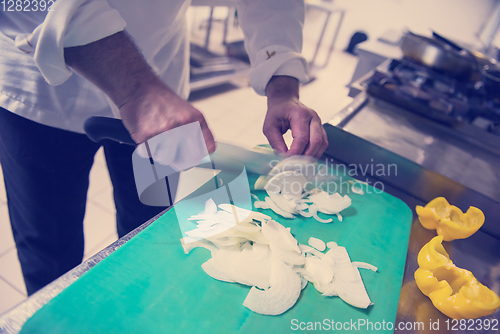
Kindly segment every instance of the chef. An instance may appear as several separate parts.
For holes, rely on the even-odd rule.
[[[201,112],[186,101],[189,93],[189,46],[186,16],[190,1],[168,0],[134,1],[112,0],[24,1],[6,1],[0,12],[0,160],[3,170],[11,225],[28,293],[32,294],[82,261],[84,249],[83,221],[90,168],[99,145],[89,140],[83,133],[83,123],[92,116],[120,117],[137,144],[181,125],[199,122],[208,153],[216,149],[213,136]],[[328,143],[318,115],[299,101],[298,85],[307,79],[306,62],[301,55],[304,0],[241,0],[236,3],[240,22],[245,35],[245,44],[251,60],[250,83],[257,93],[268,97],[268,109],[262,130],[276,151],[292,155],[301,154],[320,157]],[[131,163],[133,147],[106,141],[103,146],[114,190],[118,233],[121,237],[163,209],[141,205],[137,195]],[[290,128],[294,139],[288,149],[282,136]],[[168,150],[168,143],[160,143],[158,148]]]

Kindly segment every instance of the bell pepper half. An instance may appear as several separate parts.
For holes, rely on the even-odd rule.
[[[429,297],[435,307],[444,314],[451,318],[458,319],[473,319],[492,314],[496,309],[500,307],[500,299],[498,295],[487,287],[481,284],[470,271],[455,266],[444,248],[442,244],[443,236],[436,236],[432,240],[422,247],[418,255],[418,262],[419,266],[414,275],[416,284],[423,294]]]
[[[429,202],[425,207],[419,206],[416,207],[416,212],[423,227],[427,229],[436,229],[438,235],[443,236],[444,241],[451,241],[457,239],[463,239],[468,237],[475,233],[483,224],[485,220],[484,214],[480,209],[471,206],[465,214],[457,207],[449,204],[447,200],[443,197],[438,197]]]

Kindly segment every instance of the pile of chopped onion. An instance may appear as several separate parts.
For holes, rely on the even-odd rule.
[[[315,288],[325,296],[338,296],[351,305],[362,308],[368,307],[371,303],[357,268],[367,268],[376,271],[376,267],[363,263],[352,263],[344,247],[340,247],[334,242],[324,243],[321,239],[309,238],[309,245],[300,245],[287,228],[263,214],[240,208],[230,204],[222,204],[218,206],[210,198],[206,203],[204,212],[189,218],[197,223],[197,227],[186,233],[186,237],[181,239],[186,255],[195,247],[203,247],[210,250],[212,257],[201,266],[210,277],[221,281],[238,283],[252,287],[243,303],[244,306],[257,313],[268,315],[276,315],[284,313],[296,303],[302,289],[310,282],[314,284]],[[322,253],[326,247],[330,248],[326,253]]]
[[[342,196],[338,193],[330,194],[329,193],[317,188],[307,191],[306,186],[308,182],[307,178],[302,174],[292,170],[278,173],[270,178],[267,182],[264,187],[269,197],[265,197],[264,201],[260,201],[257,196],[253,195],[256,200],[254,203],[255,208],[266,209],[270,209],[280,216],[287,218],[294,218],[296,214],[305,217],[312,217],[322,223],[329,223],[333,221],[331,218],[325,220],[318,216],[318,212],[330,215],[336,215],[340,222],[342,220],[341,211],[345,209],[351,205],[351,199],[346,195]]]

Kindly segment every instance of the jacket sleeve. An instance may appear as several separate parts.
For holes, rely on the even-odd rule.
[[[259,95],[265,95],[266,86],[273,75],[285,75],[295,77],[301,82],[307,81],[307,62],[301,54],[302,44],[302,31],[305,13],[304,0],[237,0],[237,6],[239,18],[245,37],[245,46],[251,62],[250,84]]]
[[[56,0],[43,22],[30,33],[16,36],[15,43],[16,47],[25,52],[34,54],[34,61],[47,82],[54,86],[62,84],[72,75],[72,71],[66,64],[64,58],[64,48],[88,44],[111,35],[124,29],[126,25],[124,20],[116,10],[110,7],[106,1],[100,0]]]

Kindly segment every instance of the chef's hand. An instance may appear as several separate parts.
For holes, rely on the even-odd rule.
[[[201,112],[178,96],[154,74],[140,52],[125,32],[119,32],[115,34],[83,46],[65,48],[64,53],[66,63],[81,75],[93,83],[111,98],[114,103],[119,107],[124,125],[137,143],[141,143],[157,135],[182,125],[198,121],[201,127],[204,139],[209,153],[215,151],[215,144],[213,136]]]
[[[281,153],[286,153],[286,156],[299,155],[304,155],[320,158],[328,146],[327,136],[320,119],[316,112],[300,102],[298,93],[299,87],[298,80],[292,77],[282,76],[275,76],[269,82],[266,89],[266,95],[268,98],[268,110],[264,122],[263,131],[273,149]],[[290,149],[287,148],[283,136],[290,128],[293,139]]]
[[[208,152],[211,153],[215,151],[215,142],[212,134],[202,113],[189,103],[178,96],[160,80],[156,80],[156,82],[149,84],[130,96],[120,107],[120,111],[123,123],[130,133],[132,138],[137,143],[142,143],[149,139],[174,128],[194,122],[199,122]],[[162,148],[168,150],[168,143],[165,143],[167,146]]]

